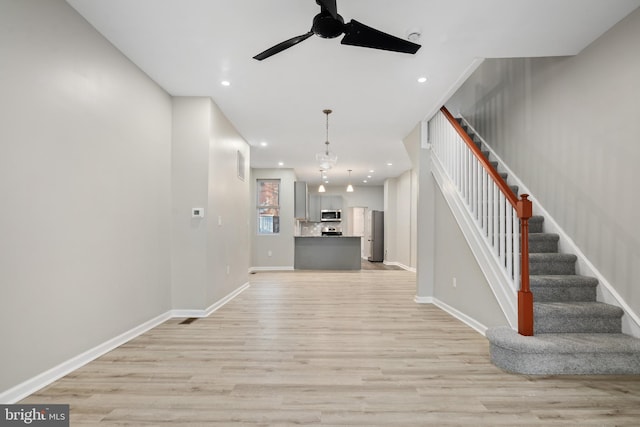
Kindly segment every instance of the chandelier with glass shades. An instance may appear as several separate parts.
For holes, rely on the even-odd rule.
[[[319,166],[323,171],[329,170],[336,165],[337,161],[337,155],[329,151],[329,114],[333,113],[329,108],[322,111],[326,116],[326,133],[325,150],[322,152],[316,154],[316,160],[319,164]]]

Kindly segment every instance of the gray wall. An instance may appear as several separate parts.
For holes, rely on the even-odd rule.
[[[171,306],[170,284],[171,98],[93,29],[62,0],[3,1],[0,5],[0,178],[0,343],[0,390],[4,390],[167,311]]]
[[[415,269],[418,263],[417,243],[418,221],[418,193],[420,142],[420,127],[416,126],[403,142],[412,162],[412,168],[396,178],[388,179],[385,183],[385,246],[386,254],[385,261],[398,264]]]
[[[384,201],[385,205],[384,210],[384,262],[397,262],[397,237],[399,224],[398,223],[398,209],[397,205],[398,201],[398,185],[397,178],[394,178],[385,180],[384,187]]]
[[[640,10],[639,8],[575,57],[486,60],[446,105],[453,113],[462,112],[529,188],[533,194],[636,313],[640,313],[640,296],[637,280],[640,275],[640,228],[636,225],[640,202],[633,186],[640,181],[640,151],[638,122],[640,115],[640,57],[637,53],[640,36]]]
[[[433,297],[435,290],[435,273],[436,241],[435,237],[436,229],[435,200],[436,194],[440,191],[431,173],[431,150],[420,147],[412,157],[417,165],[418,178],[417,199],[417,211],[419,215],[416,230],[417,250],[416,295],[417,299],[425,300]],[[420,130],[420,140],[427,138],[425,130]]]
[[[236,173],[236,151],[243,151],[248,166],[250,148],[209,98],[172,98],[101,36],[62,0],[1,1],[0,6],[0,175],[0,325],[0,393],[174,309],[204,309],[248,282],[250,178],[240,181]],[[205,207],[207,217],[199,222],[190,218],[191,207]]]
[[[250,190],[251,194],[250,206],[251,251],[252,255],[251,262],[252,267],[271,269],[278,269],[283,268],[292,269],[294,265],[294,230],[295,226],[294,211],[294,184],[296,177],[293,169],[257,169],[251,168]],[[258,179],[280,179],[280,233],[276,235],[257,235],[256,185]]]
[[[509,324],[506,319],[481,269],[431,172],[431,149],[422,148],[422,140],[426,138],[419,126],[405,142],[412,159],[417,183],[414,197],[419,215],[415,230],[415,238],[417,242],[417,258],[416,297],[418,302],[427,302],[432,300],[439,305],[446,304],[446,310],[452,309],[460,313],[478,326],[490,327]]]
[[[418,204],[420,166],[412,168],[410,178],[411,184],[410,192],[411,210],[409,221],[410,230],[409,235],[410,241],[409,252],[410,266],[417,269],[418,257],[417,243],[419,215]],[[414,163],[419,162],[420,148],[420,126],[417,126],[413,131],[404,141],[407,151],[418,161],[412,160]]]
[[[173,101],[172,154],[172,256],[171,263],[173,307],[180,309],[196,308],[205,309],[207,301],[205,287],[207,279],[207,223],[216,221],[208,208],[209,132],[210,127],[209,122],[210,102],[208,98],[176,97]],[[205,209],[205,218],[191,218],[191,209],[196,207]]]
[[[249,212],[250,208],[249,147],[210,98],[202,97],[175,97],[173,101],[172,187],[173,201],[172,256],[172,292],[174,309],[204,309],[241,286],[248,281],[249,255]],[[243,181],[237,175],[237,152],[244,156],[246,176]],[[191,208],[204,208],[205,218],[191,218]]]
[[[343,197],[343,209],[346,209],[350,207],[366,207],[372,210],[384,210],[384,197],[383,186],[362,186],[354,185],[354,192],[350,193],[346,193],[346,187],[339,186],[325,186],[326,188],[325,196],[334,195],[338,195]],[[317,185],[310,186],[310,191],[317,192]]]
[[[507,325],[508,323],[490,287],[441,192],[437,191],[435,195],[433,208],[435,212],[435,265],[434,274],[435,278],[434,297],[487,327]],[[454,277],[457,284],[454,288]]]
[[[385,201],[385,248],[386,252],[385,261],[393,263],[398,263],[404,266],[414,268],[416,267],[416,221],[415,223],[417,200],[415,192],[417,188],[417,176],[415,170],[410,170],[395,178],[386,180],[385,185],[386,194]]]
[[[207,257],[208,277],[206,292],[208,304],[215,302],[247,283],[250,263],[250,221],[253,217],[250,208],[251,204],[250,153],[250,146],[240,135],[215,103],[210,102],[210,137],[208,189],[208,221],[207,240],[208,244]],[[244,181],[238,177],[238,151],[244,156]]]

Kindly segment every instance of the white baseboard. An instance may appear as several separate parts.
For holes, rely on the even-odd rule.
[[[7,390],[0,393],[0,404],[12,404],[19,401],[103,355],[172,318],[179,317],[206,317],[223,306],[249,287],[248,282],[204,310],[170,310],[131,329],[60,364]]]
[[[197,318],[206,317],[206,311],[202,309],[176,309],[168,311],[170,318]]]
[[[291,266],[275,266],[271,267],[250,267],[249,272],[250,273],[264,271],[293,271],[295,267]]]
[[[434,304],[451,315],[469,326],[481,334],[481,335],[486,336],[487,327],[469,316],[441,301],[434,297]]]
[[[144,333],[171,318],[171,312],[170,311],[160,315],[109,340],[66,361],[0,394],[0,402],[7,404],[12,404],[30,395],[60,378],[68,374],[134,338]]]
[[[415,273],[417,271],[415,267],[410,267],[398,262],[384,261],[383,263],[384,265],[397,266],[407,271],[409,271]]]
[[[487,327],[469,316],[463,313],[440,300],[436,298],[432,297],[421,297],[416,295],[414,298],[414,302],[422,304],[432,304],[443,310],[464,323],[481,334],[481,335],[486,336]]]
[[[249,281],[221,299],[217,301],[205,310],[206,315],[205,317],[210,315],[225,305],[236,297],[241,293],[248,289],[250,286]]]
[[[238,295],[250,287],[250,284],[248,282],[243,285],[205,309],[197,310],[199,309],[175,309],[170,311],[171,318],[188,318],[192,317],[196,318],[201,317],[207,317],[233,299]]]

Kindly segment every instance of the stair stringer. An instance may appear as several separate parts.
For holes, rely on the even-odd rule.
[[[576,244],[566,233],[526,186],[519,178],[494,151],[490,146],[467,120],[463,115],[457,115],[482,143],[484,149],[490,152],[490,156],[498,162],[500,171],[508,174],[510,184],[518,185],[520,194],[529,194],[529,198],[532,202],[535,215],[544,216],[545,232],[559,234],[558,253],[570,253],[577,256],[576,267],[576,274],[594,277],[598,280],[600,286],[597,287],[597,301],[620,307],[624,312],[622,319],[622,332],[640,339],[640,316],[633,311],[611,284],[589,260]]]
[[[440,163],[436,156],[431,156],[432,161],[431,168],[432,174],[465,238],[484,275],[488,282],[492,291],[510,326],[516,330],[518,321],[517,314],[517,291],[513,287],[510,280],[505,272],[500,266],[498,259],[484,241],[483,237],[467,209],[466,205]]]

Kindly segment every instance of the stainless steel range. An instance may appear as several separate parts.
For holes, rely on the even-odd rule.
[[[342,228],[338,226],[323,226],[321,230],[321,235],[324,236],[342,236]]]

